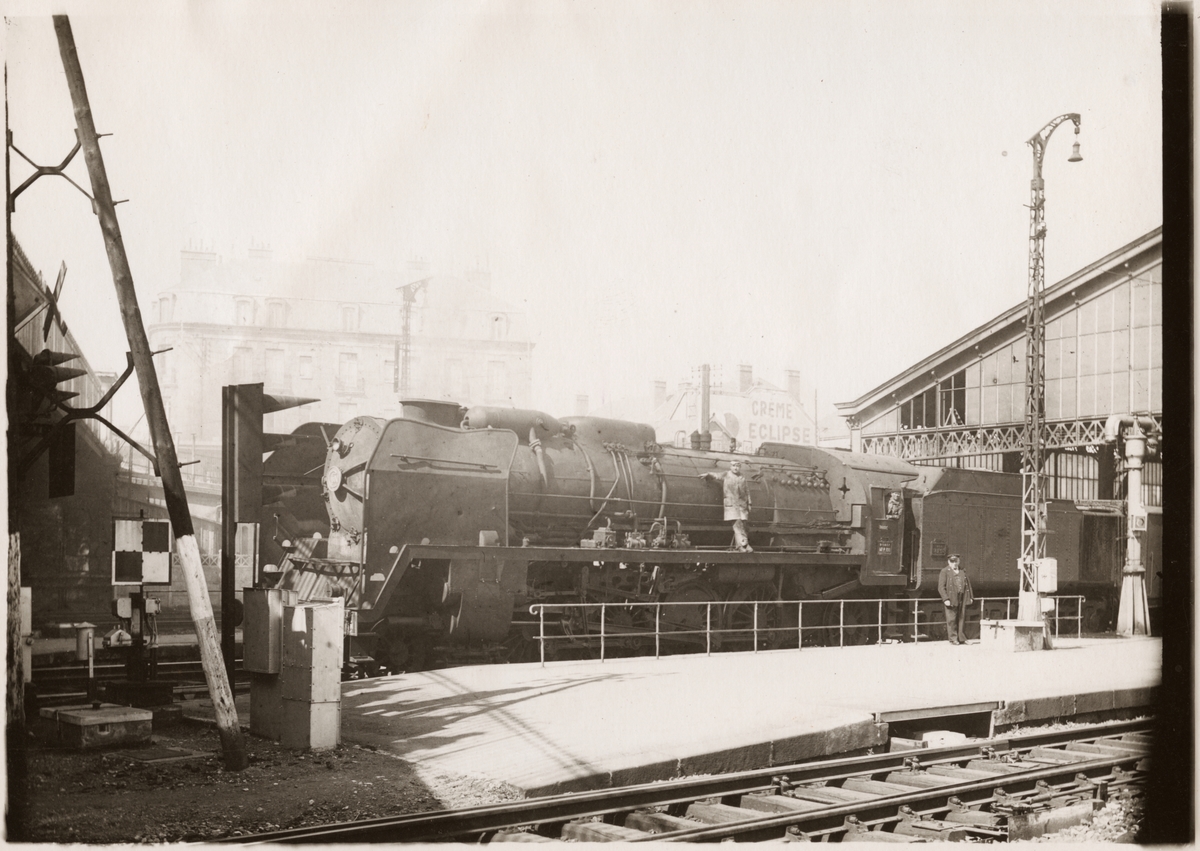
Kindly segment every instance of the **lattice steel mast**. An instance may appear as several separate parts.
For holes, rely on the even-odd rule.
[[[1033,149],[1033,174],[1031,186],[1028,276],[1028,296],[1025,328],[1026,350],[1026,397],[1022,459],[1023,504],[1022,521],[1021,589],[1018,619],[1023,620],[1041,620],[1042,616],[1039,594],[1038,565],[1045,556],[1046,505],[1046,479],[1044,470],[1045,386],[1044,249],[1046,231],[1044,183],[1042,176],[1042,164],[1046,146],[1051,135],[1060,124],[1069,120],[1074,123],[1077,137],[1080,129],[1080,114],[1071,113],[1057,116],[1026,142]],[[1077,139],[1068,162],[1080,162],[1079,143]]]

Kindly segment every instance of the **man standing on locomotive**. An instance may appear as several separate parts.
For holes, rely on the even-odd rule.
[[[752,552],[744,525],[749,516],[750,502],[748,483],[741,473],[741,461],[735,460],[731,462],[729,472],[722,474],[706,473],[699,476],[709,482],[721,481],[723,486],[724,520],[733,520],[733,528],[736,550],[740,552]]]
[[[960,555],[950,554],[946,567],[940,572],[938,584],[939,593],[943,602],[949,642],[953,644],[966,644],[965,623],[967,609],[974,601],[970,580],[961,568]]]

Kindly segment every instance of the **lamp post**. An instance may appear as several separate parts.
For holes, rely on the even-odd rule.
[[[1042,595],[1056,591],[1056,568],[1045,556],[1045,537],[1047,513],[1044,461],[1045,381],[1045,329],[1043,295],[1044,287],[1045,198],[1042,162],[1049,138],[1058,126],[1068,120],[1074,123],[1076,137],[1080,130],[1080,114],[1072,113],[1055,117],[1027,142],[1033,150],[1033,173],[1031,184],[1028,278],[1028,297],[1025,332],[1026,346],[1026,397],[1022,462],[1022,482],[1023,488],[1021,578],[1018,619],[1024,621],[1043,620]],[[1081,162],[1077,138],[1068,162]]]

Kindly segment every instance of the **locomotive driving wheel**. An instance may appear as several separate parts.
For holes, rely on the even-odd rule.
[[[722,629],[730,631],[723,637],[723,648],[732,650],[763,649],[777,649],[784,644],[784,618],[779,595],[774,584],[766,581],[738,585],[730,595],[724,607],[722,615]]]
[[[831,601],[825,609],[826,642],[827,646],[854,646],[875,643],[878,639],[878,604],[848,600]]]
[[[720,624],[719,597],[707,581],[696,579],[681,583],[663,596],[662,603],[694,603],[694,605],[674,605],[663,607],[659,623],[661,632],[666,635],[672,632],[685,632],[690,634],[676,637],[674,641],[688,645],[704,647],[706,643],[705,631],[709,623],[715,630]],[[711,648],[716,651],[722,644],[720,633],[714,632],[711,637]]]

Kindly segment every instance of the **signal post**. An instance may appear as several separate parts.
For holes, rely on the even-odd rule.
[[[260,542],[264,488],[277,491],[280,485],[264,485],[263,456],[288,440],[288,436],[264,433],[263,415],[309,404],[318,399],[264,394],[262,383],[223,386],[222,391],[222,484],[221,613],[221,650],[228,677],[232,681],[234,666],[235,631],[241,620],[241,607],[236,599],[238,559],[248,560],[251,573],[251,584],[256,587],[260,584],[258,555],[262,550]]]

